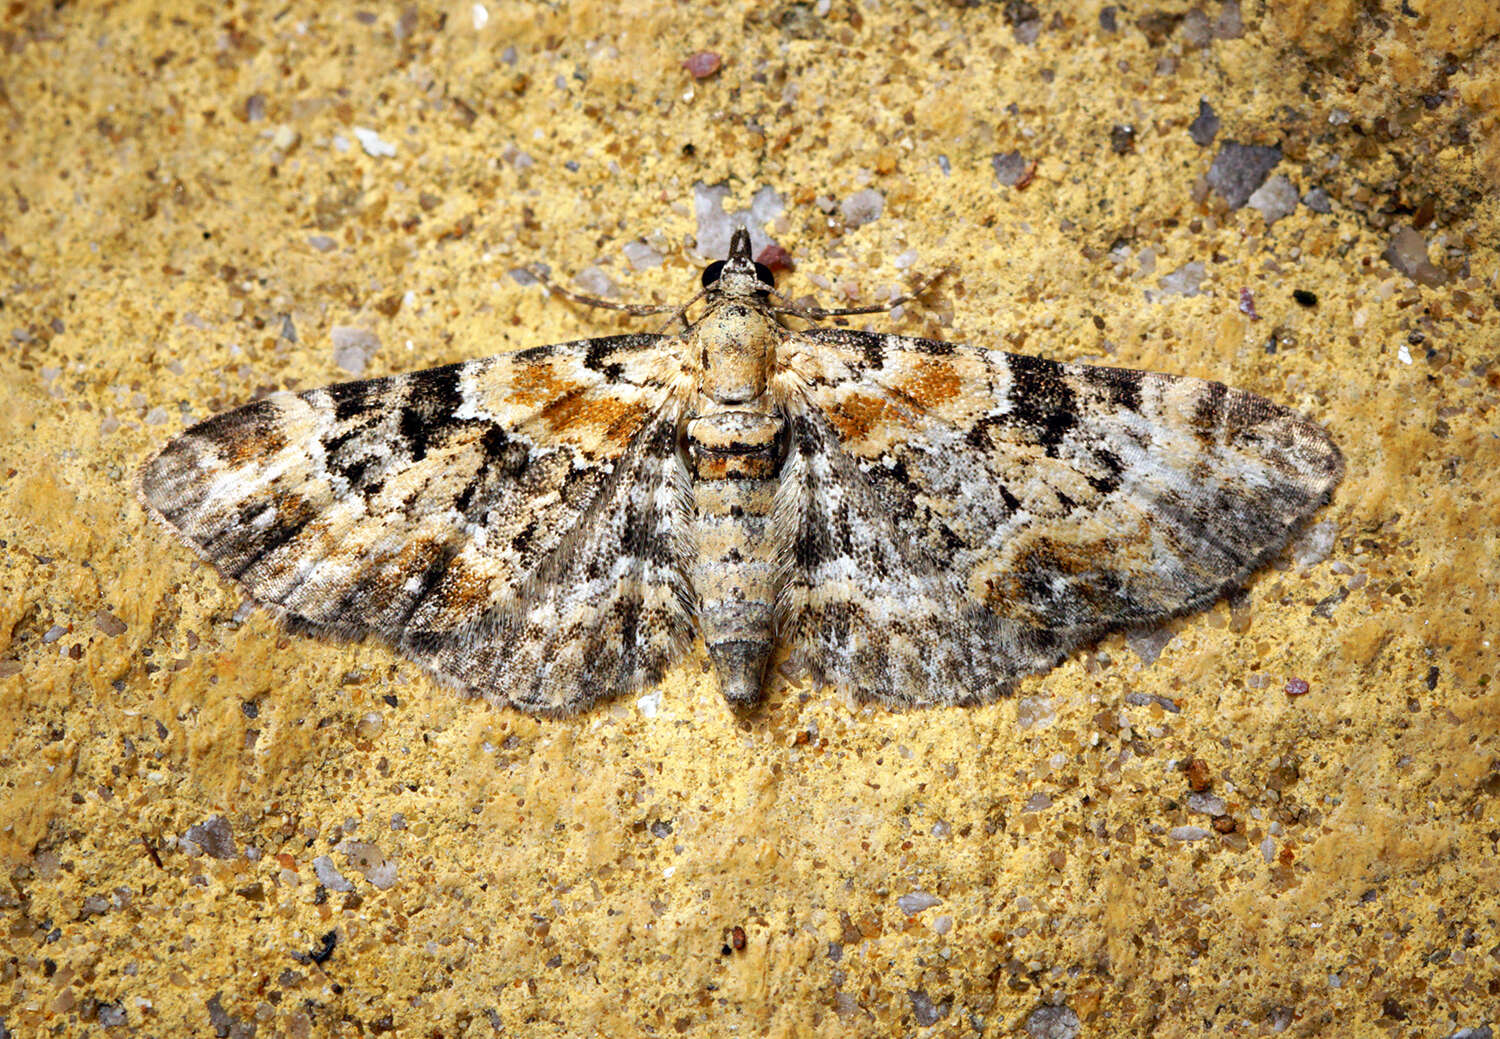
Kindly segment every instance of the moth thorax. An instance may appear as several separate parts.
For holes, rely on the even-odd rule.
[[[745,411],[724,411],[693,419],[686,425],[685,436],[689,468],[694,480],[755,479],[773,479],[779,470],[785,451],[785,421],[779,415]]]
[[[695,330],[702,363],[702,392],[715,401],[728,404],[750,402],[765,393],[771,363],[782,329],[769,314],[754,306],[738,303],[725,303],[706,316]]]

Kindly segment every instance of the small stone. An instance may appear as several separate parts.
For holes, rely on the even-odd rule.
[[[590,265],[580,270],[574,277],[574,281],[584,293],[600,298],[609,298],[618,296],[619,290],[612,278],[599,265]]]
[[[354,888],[353,884],[340,873],[329,856],[324,855],[316,857],[313,861],[314,872],[320,884],[329,890],[337,892],[352,892]]]
[[[115,615],[106,610],[100,609],[95,612],[95,623],[99,631],[107,637],[117,637],[127,631],[127,625]]]
[[[1136,132],[1133,126],[1128,124],[1117,124],[1112,127],[1110,138],[1111,142],[1111,150],[1118,155],[1127,154],[1134,150]]]
[[[916,891],[898,897],[896,901],[899,907],[908,915],[915,915],[924,910],[942,904],[940,899],[926,892]]]
[[[1200,793],[1207,790],[1212,784],[1212,778],[1208,764],[1201,757],[1193,757],[1186,765],[1186,776],[1190,790]]]
[[[906,990],[911,1004],[914,1018],[920,1026],[925,1027],[933,1025],[947,1017],[952,1005],[952,996],[935,1004],[924,990]]]
[[[125,1009],[117,1003],[99,1003],[96,1016],[100,1025],[106,1028],[113,1028],[126,1024],[127,1016]]]
[[[1207,176],[1208,185],[1225,199],[1231,209],[1239,209],[1245,206],[1254,192],[1264,183],[1271,170],[1280,162],[1282,155],[1279,147],[1240,144],[1231,140],[1224,144],[1215,158]]]
[[[1207,46],[1212,40],[1212,23],[1201,8],[1192,8],[1185,14],[1180,29],[1180,37],[1186,50],[1197,50]]]
[[[1171,839],[1186,842],[1201,840],[1211,835],[1211,831],[1202,827],[1192,826],[1179,826],[1169,830],[1168,835]]]
[[[1310,685],[1306,680],[1299,678],[1291,678],[1285,683],[1284,692],[1289,698],[1293,698],[1307,695],[1310,691]]]
[[[111,907],[110,899],[102,895],[95,894],[85,897],[81,907],[80,916],[85,917],[105,914]]]
[[[1244,26],[1240,6],[1238,0],[1224,0],[1220,8],[1218,16],[1214,23],[1213,34],[1217,39],[1240,39],[1244,34]]]
[[[1332,202],[1328,192],[1321,187],[1314,187],[1303,196],[1302,203],[1311,211],[1321,214],[1329,214],[1332,209]]]
[[[1393,235],[1382,257],[1393,267],[1421,285],[1432,287],[1440,286],[1447,281],[1446,273],[1432,264],[1428,258],[1427,243],[1421,234],[1409,227],[1400,226]]]
[[[1228,808],[1222,798],[1212,794],[1202,792],[1190,794],[1187,800],[1187,807],[1194,812],[1211,816],[1223,816]]]
[[[272,134],[271,144],[274,149],[285,153],[293,149],[300,142],[300,133],[296,128],[287,124],[280,124]]]
[[[1188,128],[1189,134],[1194,143],[1201,147],[1205,147],[1212,143],[1220,129],[1220,120],[1212,107],[1206,99],[1200,99],[1198,113]]]
[[[713,76],[723,67],[723,58],[720,53],[709,51],[699,51],[689,55],[681,64],[694,79],[701,80]]]
[[[365,372],[369,359],[381,346],[380,340],[374,333],[356,326],[346,326],[336,325],[331,329],[330,336],[333,348],[333,359],[338,368],[358,377]]]
[[[317,251],[325,253],[330,252],[338,247],[336,240],[331,237],[326,235],[319,234],[310,236],[307,240],[309,245]]]
[[[1018,151],[1012,151],[1007,153],[995,155],[992,159],[992,164],[996,178],[1001,185],[1014,188],[1022,179],[1026,175],[1029,163]]]
[[[766,267],[774,273],[791,270],[794,266],[793,258],[789,251],[778,244],[772,243],[765,247],[754,257],[755,261]],[[896,266],[900,266],[898,257]]]
[[[235,858],[238,854],[230,823],[222,816],[214,816],[201,823],[189,827],[184,836],[184,840],[192,842],[212,857],[223,860]]]
[[[1081,1023],[1077,1013],[1067,1006],[1041,1006],[1028,1016],[1025,1022],[1025,1028],[1031,1039],[1076,1039],[1080,1032]]]
[[[358,738],[366,740],[372,740],[383,731],[384,725],[383,715],[378,712],[369,712],[363,715],[355,727],[355,733]]]
[[[1164,624],[1156,627],[1129,629],[1125,634],[1127,645],[1139,657],[1141,667],[1148,667],[1155,662],[1173,637],[1173,631]]]
[[[366,128],[355,126],[352,131],[365,153],[372,157],[390,157],[396,155],[397,150],[395,145],[382,139],[376,131]]]
[[[1279,174],[1272,177],[1251,194],[1247,202],[1249,206],[1261,212],[1268,226],[1294,212],[1299,200],[1299,194],[1296,188],[1288,178]]]
[[[845,224],[850,228],[856,228],[875,221],[882,215],[885,202],[884,196],[875,189],[868,188],[857,192],[843,201],[840,208]]]
[[[339,849],[346,857],[349,864],[363,874],[366,880],[379,890],[387,890],[395,884],[397,877],[397,865],[395,861],[388,858],[377,845],[368,842],[350,840],[340,844]],[[340,889],[324,884],[335,890]],[[318,879],[322,880],[321,872]]]
[[[1203,261],[1192,261],[1163,276],[1158,283],[1163,294],[1191,297],[1199,294],[1201,284],[1206,276],[1206,268]]]
[[[626,260],[634,271],[646,270],[658,267],[665,261],[663,255],[644,241],[638,239],[627,243],[621,248]]]

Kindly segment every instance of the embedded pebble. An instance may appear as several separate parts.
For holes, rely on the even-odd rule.
[[[207,854],[217,859],[230,859],[236,857],[238,853],[230,824],[223,816],[215,816],[189,827],[183,837],[184,842],[190,842]]]
[[[391,157],[398,153],[395,145],[382,139],[376,131],[366,128],[355,126],[352,131],[365,153],[372,157]]]
[[[659,267],[664,261],[663,255],[644,241],[638,239],[627,243],[622,247],[622,251],[627,261],[634,270],[645,270]]]
[[[933,1025],[947,1017],[952,1005],[951,996],[935,1004],[924,990],[907,990],[915,1021],[921,1026],[926,1027]]]
[[[1247,204],[1251,196],[1265,181],[1270,172],[1280,162],[1282,155],[1279,147],[1245,145],[1232,140],[1225,142],[1216,156],[1207,175],[1207,185],[1225,199],[1231,209],[1240,209]]]
[[[1201,840],[1211,835],[1211,831],[1202,827],[1192,826],[1180,826],[1171,829],[1167,835],[1172,839],[1187,842]]]
[[[897,904],[908,915],[914,915],[926,909],[942,904],[940,899],[926,892],[916,891],[896,898]]]
[[[331,891],[340,892],[352,892],[354,888],[353,884],[340,873],[329,856],[324,855],[316,857],[313,862],[314,873],[320,884]]]
[[[1188,127],[1189,134],[1194,143],[1201,147],[1205,147],[1212,143],[1220,128],[1220,120],[1212,107],[1206,99],[1200,99],[1198,113],[1196,117]]]
[[[723,57],[719,53],[710,51],[699,51],[690,55],[681,63],[694,79],[702,80],[711,76],[718,72],[723,66]]]
[[[1187,805],[1190,810],[1212,816],[1221,816],[1226,814],[1227,808],[1223,799],[1215,795],[1207,793],[1192,793],[1187,800]]]
[[[1148,667],[1158,659],[1161,653],[1173,637],[1173,631],[1164,624],[1156,627],[1131,629],[1125,633],[1125,639],[1128,646],[1139,658],[1141,667]]]
[[[1444,284],[1447,279],[1446,273],[1432,264],[1428,258],[1427,243],[1421,234],[1409,227],[1402,226],[1395,231],[1382,257],[1397,270],[1421,285],[1435,287]]]
[[[697,222],[696,251],[700,257],[716,260],[725,258],[733,231],[743,226],[750,230],[752,250],[756,255],[773,242],[759,229],[776,221],[786,211],[783,197],[770,186],[760,188],[752,197],[748,209],[729,212],[724,205],[730,190],[727,184],[706,185],[699,181],[694,186],[694,214]]]
[[[1206,276],[1206,269],[1203,261],[1192,261],[1161,277],[1159,287],[1164,294],[1173,294],[1189,297],[1198,295],[1201,284]]]
[[[1041,1007],[1033,1011],[1026,1019],[1025,1028],[1031,1039],[1076,1039],[1080,1032],[1081,1022],[1076,1012],[1066,1005]]]
[[[853,194],[842,202],[840,208],[845,224],[850,228],[856,228],[875,221],[882,215],[885,202],[884,196],[877,189],[867,188]]]
[[[379,735],[384,729],[384,718],[379,712],[369,712],[363,715],[355,727],[355,733],[358,738],[368,740],[372,739]]]
[[[1291,547],[1295,564],[1300,571],[1305,571],[1326,559],[1331,552],[1336,542],[1337,528],[1333,522],[1324,520],[1308,527]]]
[[[95,624],[99,631],[107,637],[116,637],[124,633],[127,629],[126,624],[111,612],[102,609],[95,612]]]
[[[1277,174],[1269,179],[1259,188],[1250,195],[1247,205],[1261,212],[1268,226],[1294,212],[1298,204],[1299,194],[1295,186],[1285,175]]]
[[[574,277],[574,281],[584,293],[602,298],[610,298],[618,295],[618,289],[612,278],[598,265],[590,265],[579,271]]]
[[[358,377],[365,372],[369,359],[381,346],[379,338],[372,332],[356,326],[346,326],[336,325],[331,329],[330,336],[333,348],[333,359],[338,368]]]
[[[397,864],[394,860],[388,859],[379,847],[374,844],[363,841],[343,841],[338,848],[345,856],[350,866],[360,871],[371,885],[380,890],[387,890],[395,884],[397,877]],[[322,881],[322,873],[318,877]]]
[[[1013,187],[1017,185],[1026,174],[1028,167],[1028,161],[1017,151],[1012,151],[1007,153],[995,155],[992,159],[992,164],[997,181],[1004,186]]]
[[[1331,199],[1327,191],[1320,187],[1314,187],[1303,196],[1302,202],[1309,210],[1321,214],[1331,213],[1332,207]]]

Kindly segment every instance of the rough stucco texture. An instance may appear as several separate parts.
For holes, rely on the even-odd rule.
[[[1186,6],[778,4],[501,5],[13,5],[0,15],[0,851],[0,1035],[1260,1035],[1438,1036],[1500,1023],[1500,700],[1495,663],[1500,451],[1500,46],[1494,9],[1459,1]],[[1110,638],[988,708],[891,715],[794,682],[743,721],[724,709],[700,651],[657,690],[570,720],[539,720],[455,698],[384,648],[287,636],[141,513],[130,488],[136,466],[184,423],[268,392],[641,326],[548,298],[511,271],[544,260],[564,282],[633,299],[683,299],[696,287],[700,243],[754,202],[758,226],[792,253],[791,294],[878,302],[922,272],[954,270],[923,303],[867,325],[1036,353],[1215,377],[1301,408],[1329,426],[1349,459],[1337,498],[1244,595],[1152,632]],[[701,81],[683,63],[704,50],[723,64]]]

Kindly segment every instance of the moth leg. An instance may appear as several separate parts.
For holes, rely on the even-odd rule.
[[[921,296],[942,278],[951,272],[953,268],[943,268],[922,281],[911,291],[884,304],[853,308],[827,309],[819,307],[801,307],[783,294],[773,289],[769,294],[779,301],[778,310],[808,320],[813,321],[836,317],[888,312]]]
[[[686,309],[675,304],[624,304],[574,292],[556,284],[537,265],[531,265],[525,268],[550,294],[555,294],[578,304],[591,307],[621,311],[637,316],[647,316],[664,313],[680,312]]]

